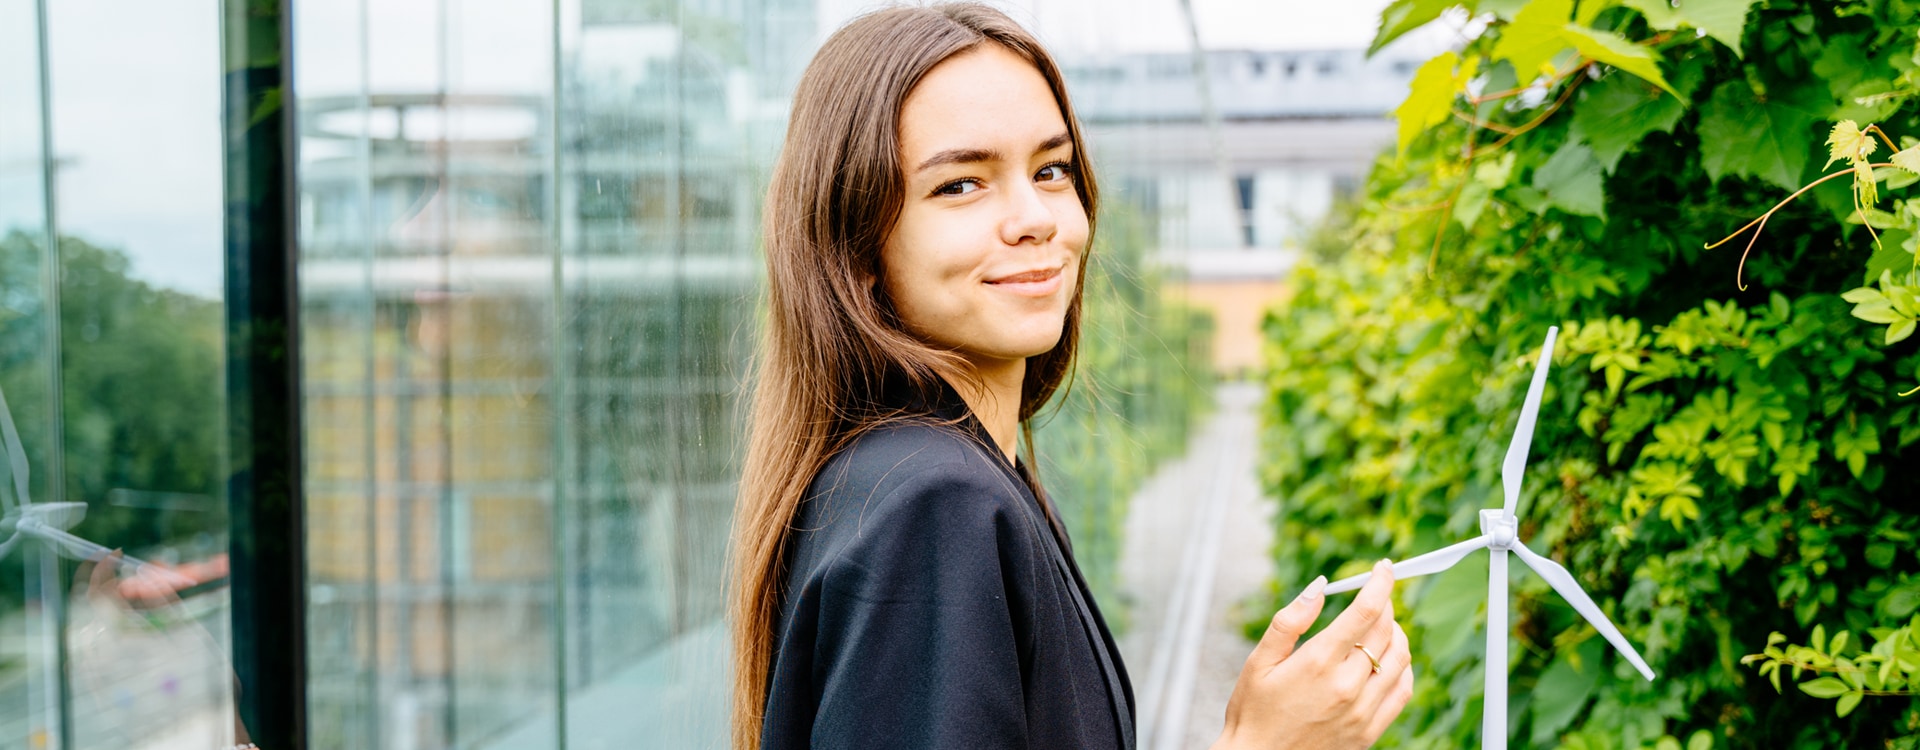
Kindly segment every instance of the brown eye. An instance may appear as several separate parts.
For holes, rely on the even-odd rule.
[[[1072,175],[1072,166],[1065,162],[1055,162],[1044,167],[1035,174],[1035,179],[1044,182],[1049,182],[1070,179]]]
[[[961,195],[972,192],[980,187],[977,180],[969,178],[946,183],[935,189],[934,194],[939,195]]]

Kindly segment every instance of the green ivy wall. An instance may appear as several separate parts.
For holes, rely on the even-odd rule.
[[[1920,5],[1909,0],[1584,0],[1398,1],[1382,15],[1380,45],[1462,6],[1486,23],[1465,26],[1466,45],[1422,67],[1402,108],[1400,147],[1380,158],[1360,196],[1321,227],[1293,280],[1296,296],[1270,314],[1263,485],[1278,505],[1275,604],[1316,576],[1361,572],[1373,559],[1408,557],[1477,534],[1476,510],[1499,504],[1499,469],[1545,330],[1562,327],[1519,508],[1528,546],[1567,565],[1660,674],[1646,683],[1535,575],[1514,573],[1510,678],[1509,739],[1514,747],[1641,748],[1915,747],[1920,736],[1920,617],[1920,445],[1920,383],[1914,263],[1920,124]],[[1397,604],[1416,653],[1417,694],[1382,746],[1456,748],[1481,742],[1486,561],[1478,555],[1445,574],[1400,583]],[[1765,216],[1764,230],[1742,259],[1754,229],[1710,250],[1706,246]]]

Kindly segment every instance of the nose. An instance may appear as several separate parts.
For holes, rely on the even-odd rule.
[[[1053,209],[1044,198],[1038,188],[1029,182],[1021,182],[1018,187],[1004,192],[1008,203],[1001,225],[1002,240],[1010,245],[1033,244],[1044,244],[1053,238],[1059,226]]]

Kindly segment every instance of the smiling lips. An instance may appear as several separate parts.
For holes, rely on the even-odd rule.
[[[1044,296],[1052,293],[1060,287],[1063,276],[1061,266],[1024,272],[989,280],[985,282],[1000,289],[1018,294],[1034,296]]]

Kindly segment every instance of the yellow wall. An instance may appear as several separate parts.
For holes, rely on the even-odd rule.
[[[1263,338],[1260,325],[1267,309],[1283,300],[1287,293],[1284,281],[1279,279],[1266,280],[1231,280],[1189,281],[1178,285],[1178,293],[1183,295],[1186,303],[1210,311],[1214,319],[1214,337],[1211,350],[1215,371],[1228,376],[1252,375],[1261,369]]]

